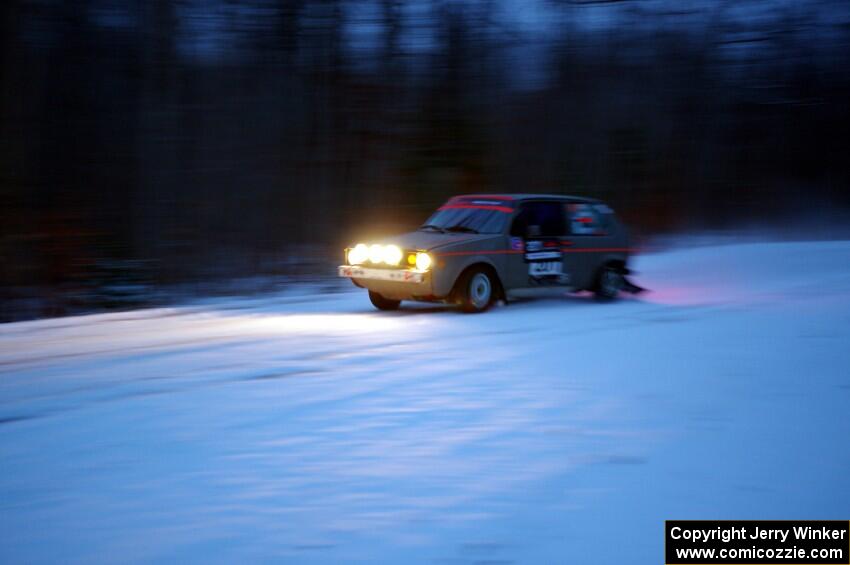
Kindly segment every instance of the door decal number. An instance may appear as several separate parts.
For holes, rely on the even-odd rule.
[[[535,262],[529,263],[529,275],[533,277],[548,276],[556,276],[562,274],[562,261],[543,261],[541,262]]]
[[[528,266],[529,283],[533,286],[569,285],[569,275],[565,273],[562,261],[563,257],[558,239],[544,240],[526,240],[524,258]]]

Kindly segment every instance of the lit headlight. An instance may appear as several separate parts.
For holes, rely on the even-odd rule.
[[[403,254],[400,248],[394,245],[388,245],[383,248],[383,260],[386,264],[391,265],[398,265],[403,257]]]
[[[358,243],[355,247],[349,250],[348,255],[348,260],[349,264],[356,265],[364,263],[369,257],[369,249],[366,245],[362,243]]]
[[[431,257],[426,253],[420,252],[416,254],[416,268],[421,271],[425,271],[431,267],[432,261]]]
[[[378,244],[368,245],[359,242],[357,245],[349,250],[347,255],[348,263],[352,265],[358,265],[367,262],[374,264],[379,264],[383,263],[388,265],[395,266],[399,265],[405,257],[404,253],[397,245],[389,245],[383,246]],[[431,264],[431,258],[425,253],[411,254],[408,262],[412,265],[416,265],[417,269],[426,270]]]
[[[374,244],[369,247],[368,252],[368,258],[371,263],[376,264],[383,262],[383,246],[376,244]]]

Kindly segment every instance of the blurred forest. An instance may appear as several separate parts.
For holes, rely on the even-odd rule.
[[[737,222],[827,215],[850,204],[850,2],[843,0],[153,0],[3,1],[0,78],[0,321],[153,301],[163,289],[183,288],[194,294],[238,277],[289,277],[323,273],[341,259],[341,248],[356,238],[417,226],[440,202],[457,193],[517,191],[580,194],[606,199],[640,234],[726,226]]]

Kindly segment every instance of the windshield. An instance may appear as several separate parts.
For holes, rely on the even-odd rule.
[[[452,208],[446,207],[435,212],[423,225],[420,229],[431,229],[450,232],[494,234],[503,233],[510,214],[502,211],[477,208]]]

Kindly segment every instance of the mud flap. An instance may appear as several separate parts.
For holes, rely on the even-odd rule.
[[[628,278],[624,276],[623,278],[623,282],[621,290],[632,294],[636,294],[647,291],[646,289],[632,283]]]

